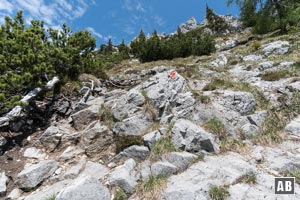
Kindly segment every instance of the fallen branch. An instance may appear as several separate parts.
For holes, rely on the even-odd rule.
[[[31,91],[19,101],[23,102],[21,103],[27,103],[31,101],[36,97],[43,91],[46,91],[51,89],[59,82],[59,78],[57,77],[55,77],[45,85],[46,86],[42,88],[38,87]],[[2,117],[0,117],[0,128],[4,127],[9,125],[10,122],[15,120],[20,117],[22,117],[22,112],[23,108],[20,106],[15,106],[13,109],[4,116]]]

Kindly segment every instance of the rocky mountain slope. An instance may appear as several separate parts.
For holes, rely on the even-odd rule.
[[[181,58],[168,61],[160,61],[142,64],[135,60],[125,61],[118,67],[112,69],[108,72],[113,81],[124,84],[117,87],[109,87],[99,82],[94,92],[89,93],[84,102],[77,102],[68,113],[68,118],[55,118],[45,130],[38,130],[24,140],[21,146],[8,149],[0,159],[0,195],[5,199],[32,200],[61,200],[158,199],[174,200],[229,199],[300,199],[299,185],[296,183],[296,195],[283,195],[279,196],[274,194],[274,178],[278,176],[295,176],[299,184],[300,163],[299,159],[300,147],[300,123],[299,116],[300,69],[298,61],[299,51],[299,35],[269,36],[253,37],[248,29],[242,31],[220,36],[216,39],[218,51],[214,54],[209,56]],[[1,136],[0,143],[5,143],[7,138]],[[13,134],[8,132],[0,135],[8,135]]]

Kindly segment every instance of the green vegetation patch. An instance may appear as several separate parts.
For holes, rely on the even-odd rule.
[[[229,193],[228,190],[228,186],[212,186],[209,191],[209,195],[212,200],[224,200],[231,195]]]
[[[153,145],[149,158],[149,160],[153,162],[159,160],[161,157],[163,155],[170,152],[178,151],[178,150],[174,145],[169,136],[168,138],[167,136],[162,138]]]
[[[153,200],[160,199],[161,194],[163,190],[166,186],[167,182],[167,177],[165,176],[155,176],[151,175],[147,180],[141,183],[137,186],[137,190],[136,192],[140,199],[149,199]]]

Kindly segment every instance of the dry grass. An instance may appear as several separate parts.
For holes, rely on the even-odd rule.
[[[251,172],[245,174],[244,175],[237,179],[235,183],[243,183],[252,184],[256,184],[257,182],[257,178],[255,173]]]
[[[144,113],[146,113],[150,114],[153,120],[156,121],[157,121],[158,115],[157,110],[152,103],[150,98],[148,96],[146,91],[144,90],[142,90],[141,93],[144,97],[145,98],[145,102],[143,108]]]
[[[178,151],[178,150],[174,145],[171,140],[170,137],[163,137],[153,145],[149,158],[150,161],[154,162],[160,159],[162,155],[163,155],[170,152]]]
[[[236,139],[231,140],[229,139],[225,139],[221,141],[220,147],[220,151],[223,153],[230,151],[238,152],[239,153],[244,154],[249,152],[249,146],[248,148],[247,144],[240,140],[234,140]]]
[[[147,180],[139,184],[137,187],[136,193],[139,198],[138,199],[152,200],[156,200],[160,199],[161,194],[167,184],[167,177],[163,176],[154,177],[152,174]]]
[[[99,113],[99,118],[101,122],[102,122],[111,129],[113,127],[114,121],[113,115],[111,109],[107,107],[103,104],[100,106]]]
[[[122,136],[122,135],[120,136],[115,136],[114,140],[116,145],[116,152],[118,153],[124,150],[124,149],[133,145],[143,145],[143,140],[142,136],[124,136],[126,135]]]

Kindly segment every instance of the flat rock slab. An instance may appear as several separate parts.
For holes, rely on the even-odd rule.
[[[49,177],[55,172],[58,167],[58,163],[56,161],[52,160],[45,160],[47,161],[42,161],[37,164],[32,165],[26,168],[18,174],[17,179],[17,181],[19,188],[24,189],[32,189],[39,185],[42,181]]]
[[[110,200],[110,195],[109,190],[105,187],[96,179],[92,177],[79,177],[78,179],[74,180],[73,184],[67,186],[64,190],[59,193],[55,199],[58,200],[106,200]]]

